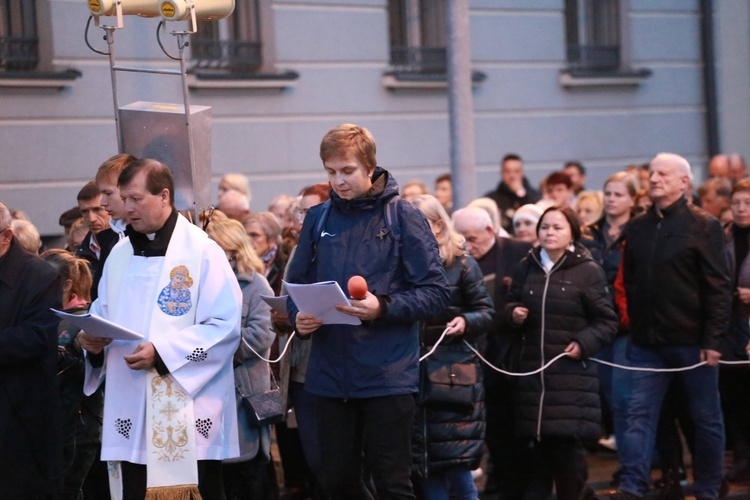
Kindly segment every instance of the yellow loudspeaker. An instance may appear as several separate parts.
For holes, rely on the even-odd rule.
[[[191,7],[195,12],[195,18],[198,20],[215,20],[225,18],[232,14],[235,6],[235,0],[157,0],[163,19],[170,21],[182,21],[191,19]]]
[[[161,15],[158,4],[153,0],[121,0],[120,4],[123,15],[137,15],[143,17],[157,17]],[[113,16],[117,15],[117,0],[88,0],[89,8],[93,16]]]

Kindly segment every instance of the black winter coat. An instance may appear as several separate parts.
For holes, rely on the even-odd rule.
[[[22,249],[15,238],[8,251],[0,260],[0,369],[0,499],[26,498],[53,493],[60,478],[61,452],[59,429],[59,399],[57,379],[57,330],[58,318],[50,311],[51,307],[61,309],[62,288],[59,276],[52,266]]]
[[[446,336],[436,350],[435,354],[421,363],[420,378],[420,396],[423,395],[427,363],[449,350],[475,365],[477,377],[474,389],[473,409],[464,410],[444,405],[418,405],[415,414],[412,447],[414,468],[424,477],[458,467],[469,469],[477,468],[484,452],[485,420],[482,374],[478,359],[461,340],[474,342],[486,334],[493,324],[491,298],[485,287],[481,271],[475,260],[467,255],[457,259],[445,269],[450,287],[451,297],[450,306],[442,313],[427,320],[422,332],[423,354],[437,341],[447,322],[460,315],[466,320],[466,332],[460,336]]]
[[[625,247],[623,257],[623,275],[632,340],[636,345],[655,345],[696,344],[705,349],[720,350],[721,340],[729,325],[732,302],[725,249],[725,238],[719,221],[703,210],[688,203],[684,197],[657,213],[655,206],[645,214],[631,221],[625,233]]]
[[[547,274],[542,266],[539,247],[533,249],[518,267],[504,313],[507,323],[524,338],[521,360],[521,372],[536,370],[563,352],[572,340],[580,344],[582,360],[563,357],[539,374],[519,378],[517,386],[517,420],[519,437],[535,438],[554,437],[573,439],[595,439],[600,435],[600,402],[597,366],[587,359],[612,342],[617,328],[617,319],[608,292],[604,274],[600,266],[593,261],[588,251],[579,245],[573,252],[567,251]],[[522,326],[514,325],[511,319],[513,309],[519,306],[527,307],[530,313]]]
[[[731,361],[748,360],[748,353],[746,347],[750,341],[750,326],[748,322],[750,315],[750,307],[741,301],[738,294],[732,294],[732,315],[729,328],[720,345],[721,359]],[[732,291],[739,287],[746,288],[750,286],[750,259],[747,254],[739,256],[739,267],[736,253],[735,238],[745,238],[750,247],[750,234],[747,229],[742,229],[731,223],[725,228],[726,240],[726,254]]]

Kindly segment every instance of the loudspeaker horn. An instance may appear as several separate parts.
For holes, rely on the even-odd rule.
[[[88,0],[89,8],[93,16],[113,16],[117,15],[118,2],[120,5],[122,15],[137,15],[143,17],[157,17],[161,15],[159,4],[152,0],[115,0]]]
[[[165,20],[172,21],[179,21],[190,20],[192,16],[191,11],[194,9],[195,19],[200,20],[216,20],[225,18],[232,14],[235,6],[235,0],[159,0],[159,8],[162,16]]]

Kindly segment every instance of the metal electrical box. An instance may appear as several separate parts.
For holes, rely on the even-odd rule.
[[[157,103],[140,101],[119,108],[119,114],[122,144],[122,152],[131,154],[139,158],[152,158],[161,161],[171,169],[175,179],[175,202],[177,210],[186,210],[194,213],[210,207],[211,154],[211,108],[207,106],[189,106],[189,123],[184,104]],[[190,145],[192,135],[192,156]]]

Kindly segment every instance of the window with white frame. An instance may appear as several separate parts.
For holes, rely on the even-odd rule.
[[[567,60],[569,69],[582,71],[605,72],[617,71],[621,66],[621,37],[620,0],[565,0],[566,39],[567,47]]]
[[[390,63],[394,71],[421,73],[446,73],[447,57],[446,51],[447,41],[446,19],[447,0],[388,0],[390,47]]]

